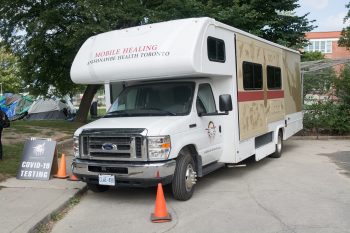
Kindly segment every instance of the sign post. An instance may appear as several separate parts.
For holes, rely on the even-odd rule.
[[[17,179],[34,180],[49,180],[52,173],[56,173],[58,168],[57,161],[56,146],[56,142],[49,139],[42,139],[32,138],[25,142],[22,158],[17,174]]]

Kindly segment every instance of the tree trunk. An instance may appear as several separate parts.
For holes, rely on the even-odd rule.
[[[93,84],[91,85],[87,85],[87,86],[84,92],[81,102],[79,106],[79,109],[75,118],[75,122],[85,123],[87,122],[87,118],[90,108],[93,98],[97,91],[100,87],[102,85]]]

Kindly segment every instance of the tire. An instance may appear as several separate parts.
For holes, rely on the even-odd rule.
[[[180,152],[179,156],[176,161],[176,166],[174,175],[172,183],[172,191],[174,198],[178,200],[185,201],[191,198],[194,192],[196,179],[195,164],[193,159],[190,154],[181,154]]]
[[[104,192],[108,190],[109,188],[109,186],[102,185],[90,183],[87,183],[87,187],[92,191],[96,193]]]
[[[283,135],[282,130],[279,130],[278,135],[277,141],[276,148],[274,153],[270,155],[270,157],[275,158],[280,158],[282,156],[283,148]]]

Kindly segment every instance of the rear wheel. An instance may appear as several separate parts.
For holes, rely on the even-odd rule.
[[[270,155],[270,157],[275,158],[280,158],[282,156],[283,144],[283,135],[282,130],[279,130],[278,135],[276,147],[276,149],[274,153]]]
[[[103,192],[107,191],[109,188],[109,186],[102,185],[90,183],[87,183],[87,187],[92,191],[96,193]]]
[[[191,198],[193,194],[195,188],[196,178],[196,174],[194,161],[191,155],[189,154],[180,154],[176,162],[176,167],[172,183],[172,191],[174,198],[178,200],[185,201]]]

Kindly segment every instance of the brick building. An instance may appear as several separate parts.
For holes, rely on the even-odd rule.
[[[325,58],[335,59],[340,58],[350,58],[350,50],[348,50],[344,47],[339,47],[338,45],[338,41],[340,37],[341,32],[339,31],[334,31],[330,32],[308,32],[305,37],[310,41],[310,44],[304,48],[304,51],[319,51],[325,54]]]

